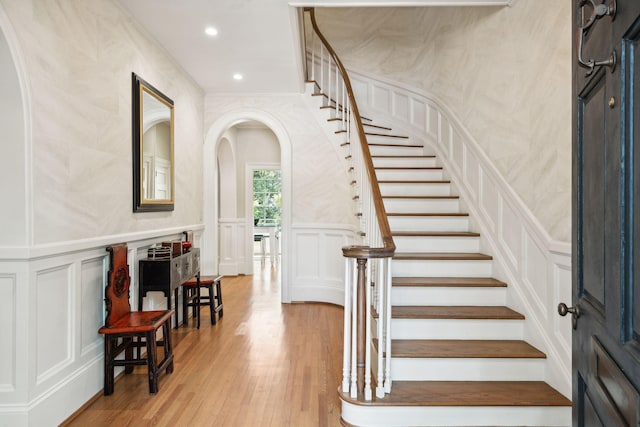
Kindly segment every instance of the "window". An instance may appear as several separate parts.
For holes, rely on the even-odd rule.
[[[254,225],[259,226],[279,226],[281,215],[281,175],[280,170],[253,170],[253,207]]]

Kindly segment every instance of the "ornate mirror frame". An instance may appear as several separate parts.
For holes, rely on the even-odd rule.
[[[144,212],[173,211],[175,198],[174,159],[174,104],[172,100],[136,74],[132,72],[132,121],[133,175],[133,212]],[[145,135],[147,135],[147,145],[145,145]]]

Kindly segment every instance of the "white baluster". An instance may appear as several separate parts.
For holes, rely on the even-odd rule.
[[[378,303],[376,307],[378,314],[378,323],[377,327],[378,343],[378,364],[376,396],[379,398],[383,398],[385,393],[384,388],[384,349],[386,349],[386,338],[384,330],[384,319],[386,319],[385,310],[386,306],[385,301],[386,274],[385,269],[386,259],[378,259],[378,266],[379,266],[377,279],[378,285],[377,291],[378,293]]]
[[[315,47],[315,31],[312,31],[312,43],[311,64],[311,78],[314,82],[314,86],[318,84],[315,81],[316,56]],[[313,92],[315,93],[315,86]]]
[[[370,322],[371,322],[371,291],[370,280],[372,272],[372,260],[370,258],[367,267],[365,286],[366,309],[365,310],[365,365],[364,388],[365,400],[372,400],[371,372],[371,346],[372,342]]]
[[[358,278],[357,277],[358,273],[357,260],[355,260],[354,264],[351,289],[348,290],[352,293],[352,305],[351,310],[352,318],[351,322],[352,326],[351,347],[351,378],[350,397],[356,399],[357,397],[357,342],[358,338],[357,323],[357,308],[358,304],[357,289]]]
[[[324,84],[323,75],[324,75],[323,70],[324,66],[323,61],[323,56],[324,46],[321,42],[320,47],[320,88],[323,92],[324,88]]]
[[[343,370],[342,393],[349,393],[350,379],[351,372],[350,369],[350,348],[351,332],[350,315],[349,317],[351,306],[350,289],[352,288],[351,277],[351,273],[354,264],[352,258],[345,258],[345,289],[344,312],[344,328],[343,351]]]
[[[391,299],[390,294],[392,286],[392,281],[391,264],[392,260],[391,257],[386,258],[386,269],[387,279],[385,283],[385,299],[386,305],[384,327],[386,349],[385,378],[384,385],[386,393],[390,393],[392,384],[391,373],[391,333]]]

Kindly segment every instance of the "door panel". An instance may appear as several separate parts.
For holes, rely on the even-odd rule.
[[[573,423],[578,426],[640,426],[640,277],[640,217],[640,166],[640,144],[636,144],[640,115],[635,102],[640,84],[640,76],[636,65],[640,59],[640,53],[637,48],[640,32],[640,0],[574,0],[573,22],[575,34],[579,37],[579,26],[588,21],[593,5],[617,5],[616,16],[601,16],[590,28],[583,41],[583,60],[604,60],[615,51],[616,67],[597,66],[589,76],[576,59],[579,50],[574,46],[573,173],[573,305],[578,307],[580,312],[573,335],[574,404]]]

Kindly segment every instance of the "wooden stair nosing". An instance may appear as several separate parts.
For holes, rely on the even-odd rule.
[[[425,170],[434,171],[432,170],[442,171],[443,169],[442,167],[436,166],[430,167],[420,166],[416,166],[414,167],[374,167],[375,170],[397,170],[402,171],[409,170],[413,171],[414,170]]]
[[[416,252],[400,253],[396,252],[392,259],[395,260],[431,260],[448,261],[467,260],[476,261],[493,260],[492,256],[490,255],[479,253],[446,252]]]
[[[515,359],[546,359],[546,354],[523,340],[457,340],[445,339],[431,340],[392,340],[391,347],[391,354],[393,358],[482,358],[492,359],[496,358]],[[374,339],[373,344],[377,348],[378,340]]]
[[[505,282],[492,278],[445,277],[394,277],[392,280],[392,286],[404,287],[402,286],[410,287],[414,286],[419,287],[502,287],[508,287]]]
[[[361,401],[350,398],[349,394],[338,390],[341,399],[352,404],[362,406],[419,406],[484,407],[570,407],[572,402],[546,383],[542,381],[393,381],[393,392],[378,399],[374,394],[372,401]]]
[[[391,131],[394,129],[387,127],[368,123],[367,124],[363,124],[364,126],[373,127],[371,128],[381,129]]]
[[[416,231],[412,232],[391,232],[392,236],[397,237],[479,237],[480,233],[475,232],[453,231]]]
[[[432,159],[437,157],[434,155],[372,155],[371,158],[374,159],[380,158],[389,159],[422,159],[427,158]]]
[[[445,319],[468,320],[523,320],[525,316],[505,306],[392,306],[392,319]]]
[[[449,180],[378,180],[379,185],[380,184],[449,184],[452,182]]]
[[[423,200],[421,199],[428,200],[441,200],[445,199],[448,200],[452,200],[459,199],[459,196],[455,195],[448,195],[426,196],[421,196],[413,195],[403,196],[393,195],[391,196],[382,196],[383,199],[402,199]]]
[[[440,216],[445,217],[467,217],[470,215],[467,213],[453,213],[455,212],[449,213],[389,213],[388,211],[387,216],[412,217],[436,217]]]
[[[373,143],[368,143],[369,146],[382,147],[389,147],[410,148],[424,148],[424,146],[422,145],[399,144],[393,144]]]
[[[365,132],[365,135],[369,136],[373,136],[386,137],[392,138],[409,139],[409,137],[407,136],[402,135],[386,134],[377,133],[369,132]]]

